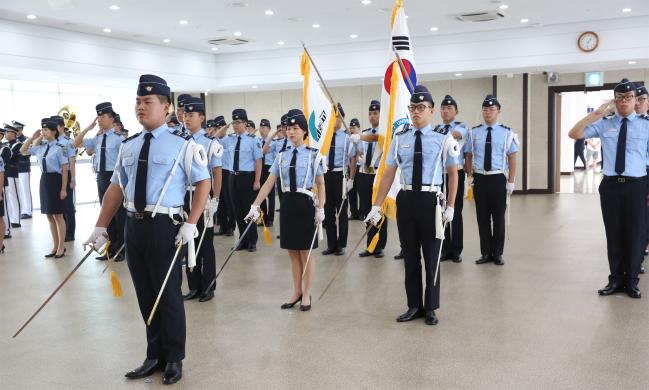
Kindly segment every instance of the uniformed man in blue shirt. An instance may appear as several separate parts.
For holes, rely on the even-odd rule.
[[[457,143],[452,136],[433,129],[432,124],[434,109],[434,103],[431,95],[425,86],[417,85],[414,90],[409,107],[412,123],[395,134],[385,161],[385,168],[373,206],[365,221],[377,226],[381,219],[381,207],[393,183],[398,167],[401,173],[399,180],[402,188],[396,198],[397,214],[397,226],[404,256],[405,276],[405,286],[409,310],[397,318],[397,322],[405,322],[424,317],[427,325],[435,325],[439,322],[435,312],[439,307],[440,280],[435,278],[438,265],[437,261],[441,243],[436,237],[436,226],[453,220],[453,209],[457,187],[457,157],[459,150]],[[443,179],[443,166],[448,171],[448,191],[446,195],[441,191]],[[422,285],[421,254],[424,258],[426,277],[425,292]],[[442,208],[444,202],[447,206],[439,216],[442,220],[436,220],[436,210],[438,206]]]
[[[343,255],[347,244],[348,232],[348,217],[347,192],[352,189],[356,170],[357,151],[356,146],[349,138],[348,132],[342,128],[342,119],[346,115],[340,103],[337,103],[339,116],[337,115],[327,161],[327,171],[325,175],[326,201],[325,208],[325,219],[324,224],[327,236],[327,249],[322,252],[323,255],[335,254],[337,256]]]
[[[631,298],[642,298],[638,285],[644,238],[644,211],[649,200],[647,193],[647,176],[646,163],[649,150],[649,119],[638,116],[634,110],[636,102],[636,84],[624,78],[614,89],[614,100],[605,103],[578,122],[569,132],[569,136],[574,139],[599,137],[606,157],[603,168],[604,175],[599,188],[601,206],[606,235],[608,258],[610,273],[607,285],[598,291],[599,295],[609,295],[625,291]],[[614,115],[606,116],[614,111]]]
[[[245,231],[247,224],[244,219],[249,209],[249,205],[254,201],[256,194],[260,187],[262,167],[262,157],[261,142],[253,135],[245,131],[248,119],[246,110],[238,108],[232,112],[232,125],[236,134],[229,136],[225,136],[225,131],[221,130],[218,134],[224,149],[228,150],[231,170],[228,187],[231,195],[230,200],[240,235]],[[257,234],[256,229],[250,229],[236,250],[246,249],[250,252],[256,252]]]
[[[463,248],[463,222],[462,215],[465,184],[464,155],[462,151],[458,157],[458,187],[456,193],[453,222],[446,226],[445,237],[442,248],[442,261],[446,261],[450,260],[457,263],[462,261],[461,255]],[[468,130],[466,124],[455,120],[459,112],[457,104],[451,95],[446,95],[440,105],[440,113],[443,123],[437,126],[437,130],[442,130],[446,133],[451,133],[453,137],[458,143],[461,151],[466,142],[468,135]],[[445,186],[449,182],[445,180]]]
[[[180,122],[177,117],[175,113],[169,115],[166,121],[167,126],[173,130],[178,130],[179,126],[180,126]]]
[[[66,233],[65,242],[74,241],[75,237],[76,225],[75,195],[74,194],[76,186],[76,154],[77,150],[74,146],[73,141],[66,133],[65,122],[63,117],[58,115],[51,118],[57,123],[59,134],[58,142],[63,145],[64,145],[67,151],[69,160],[69,177],[66,202],[66,209],[64,213],[64,216],[66,224]]]
[[[79,148],[84,147],[88,156],[92,156],[92,168],[96,175],[99,203],[102,204],[104,195],[110,184],[121,144],[126,137],[116,131],[114,122],[116,114],[110,102],[103,102],[95,106],[97,116],[92,123],[76,136],[74,140],[74,147]],[[108,226],[108,232],[111,244],[107,253],[96,258],[100,260],[107,260],[109,256],[115,261],[123,261],[123,251],[116,256],[123,243],[124,226],[126,221],[126,210],[121,206]],[[99,130],[95,136],[86,138],[87,134],[98,125]]]
[[[234,211],[231,206],[229,187],[229,179],[231,168],[231,157],[228,149],[223,148],[223,154],[221,158],[222,166],[222,180],[220,200],[217,212],[217,219],[219,226],[219,231],[213,234],[218,235],[232,236],[235,228],[235,224]],[[214,120],[214,129],[212,134],[223,146],[224,140],[219,138],[219,134],[224,134],[220,136],[225,138],[225,133],[229,126],[226,122],[223,116],[217,116]]]
[[[19,182],[20,186],[19,199],[21,206],[21,219],[28,219],[32,218],[33,207],[31,189],[31,164],[29,156],[25,156],[21,154],[19,161]],[[23,133],[25,125],[22,123],[12,119],[12,125],[18,130],[17,137],[18,141],[24,144],[27,138]]]
[[[209,173],[204,161],[197,158],[202,148],[189,137],[185,138],[174,134],[165,122],[171,100],[169,88],[164,79],[153,75],[141,75],[137,91],[136,116],[144,130],[123,141],[111,184],[106,192],[100,213],[94,231],[84,244],[100,248],[106,241],[106,229],[123,200],[127,209],[126,240],[126,255],[143,319],[147,321],[166,275],[170,272],[167,284],[152,322],[147,328],[147,355],[142,365],[125,375],[130,379],[144,378],[151,375],[159,369],[164,369],[163,382],[168,385],[176,382],[182,378],[182,361],[185,357],[186,323],[181,287],[182,281],[182,263],[177,261],[170,267],[177,246],[194,239],[198,234],[196,224],[202,216],[210,188]],[[183,222],[183,201],[188,183],[196,186],[188,219]],[[186,160],[187,155],[192,156],[189,165]]]
[[[516,153],[518,149],[517,135],[508,127],[501,124],[496,120],[501,110],[501,104],[493,95],[487,95],[482,104],[482,115],[485,123],[474,127],[470,130],[464,150],[466,156],[465,169],[467,174],[473,174],[474,194],[479,232],[481,256],[475,263],[480,264],[491,262],[497,265],[504,265],[503,254],[505,238],[505,217],[507,196],[512,194],[515,188],[516,164]]]
[[[347,198],[349,206],[349,220],[362,220],[366,217],[360,215],[359,204],[359,176],[361,165],[363,150],[357,145],[356,175],[354,177],[354,186],[348,191]],[[352,118],[349,123],[350,137],[354,135],[361,135],[360,122],[357,118]]]
[[[21,157],[20,150],[23,143],[17,140],[17,129],[10,125],[4,123],[6,145],[11,151],[11,156],[5,167],[5,175],[7,186],[5,189],[4,196],[6,198],[7,208],[5,211],[8,215],[12,228],[21,228],[20,220],[22,212],[22,206],[19,199],[20,186],[19,183],[19,162]]]
[[[185,103],[193,97],[188,94],[180,94],[177,99],[176,116],[178,124],[176,125],[175,130],[179,131],[180,133],[185,134],[187,131],[184,124],[184,112],[185,114],[184,107]]]
[[[186,267],[189,291],[183,298],[189,300],[198,297],[200,302],[210,301],[214,297],[215,283],[211,283],[216,278],[216,268],[215,251],[213,241],[213,217],[218,207],[221,188],[221,159],[223,147],[217,141],[207,134],[202,125],[205,119],[205,104],[199,97],[193,97],[186,100],[184,106],[184,125],[192,139],[205,149],[207,157],[207,166],[210,172],[211,179],[211,195],[202,218],[197,222],[197,230],[202,233],[194,239],[196,254],[196,263],[192,270],[191,266]],[[189,186],[184,201],[185,212],[189,212],[194,194],[193,186]],[[201,236],[204,229],[204,237],[201,244]]]
[[[271,126],[269,119],[263,119],[260,121],[259,130],[262,144],[263,162],[261,183],[265,183],[269,174],[269,170],[273,163],[278,152],[276,145],[273,139],[274,134],[270,134]],[[264,201],[261,205],[261,208],[265,216],[265,222],[267,227],[273,226],[275,213],[275,188],[273,187]]]

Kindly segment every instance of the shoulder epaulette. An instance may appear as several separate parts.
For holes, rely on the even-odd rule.
[[[62,144],[57,142],[56,145],[61,147],[62,148],[66,148],[66,146]]]
[[[124,143],[128,142],[133,139],[140,135],[142,133],[140,132],[137,133],[123,140],[122,143]]]
[[[308,146],[306,146],[306,149],[313,151],[318,151],[318,149]]]
[[[411,128],[410,124],[407,124],[403,126],[401,130],[395,133],[395,135],[400,135],[405,133],[411,130]]]
[[[482,126],[482,124],[478,124],[480,125],[473,126],[472,129],[474,129],[478,128]]]
[[[361,132],[365,132],[372,131],[372,128],[368,128],[366,129],[365,129]]]
[[[253,134],[247,134],[248,136],[252,138],[256,138],[257,137]]]
[[[507,126],[501,124],[500,126],[506,129],[511,130],[511,128]]]
[[[602,118],[604,119],[610,119],[614,117],[615,116],[615,112],[612,112],[607,115]]]
[[[435,132],[440,134],[445,135],[448,133],[448,129],[445,129],[442,125],[438,125],[432,130]]]
[[[638,116],[641,118],[647,120],[649,120],[649,115],[643,114]]]

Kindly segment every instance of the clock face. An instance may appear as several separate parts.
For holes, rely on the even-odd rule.
[[[593,32],[586,32],[582,33],[578,39],[578,46],[582,51],[587,52],[591,52],[597,48],[599,42],[599,38],[597,34]]]

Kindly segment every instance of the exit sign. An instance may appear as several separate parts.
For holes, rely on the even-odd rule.
[[[588,87],[599,87],[603,86],[604,82],[604,76],[603,72],[586,72],[585,75],[585,86]]]

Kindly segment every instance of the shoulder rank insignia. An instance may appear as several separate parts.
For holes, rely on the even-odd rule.
[[[474,129],[478,128],[482,126],[482,124],[478,124],[480,125],[473,126],[472,129]]]
[[[405,124],[400,131],[396,132],[395,131],[395,135],[400,135],[405,133],[411,130],[411,128],[410,124]]]
[[[123,140],[122,143],[125,143],[135,138],[141,134],[141,132],[139,132]]]
[[[433,129],[433,131],[443,135],[446,135],[448,133],[449,129],[445,129],[443,126],[439,125]]]
[[[508,130],[511,130],[511,128],[507,126],[501,124],[500,126]]]

